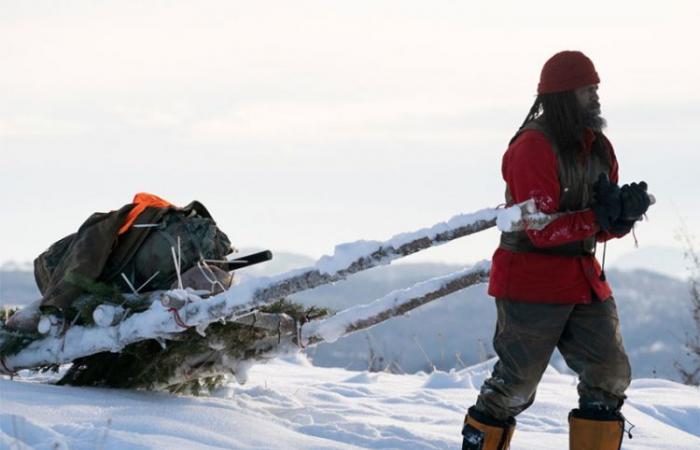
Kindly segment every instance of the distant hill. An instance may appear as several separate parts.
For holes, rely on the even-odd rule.
[[[3,265],[0,269],[0,308],[9,305],[25,305],[41,297],[35,281],[33,272],[25,269],[18,270],[13,267],[6,269]]]
[[[681,279],[687,279],[689,273],[688,269],[689,261],[684,257],[684,252],[681,248],[677,248],[660,246],[645,246],[623,254],[614,259],[610,263],[610,267],[614,267],[619,270],[623,270],[627,271],[641,269],[655,272]]]

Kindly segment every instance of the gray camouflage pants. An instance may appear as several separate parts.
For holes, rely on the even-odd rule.
[[[555,348],[559,349],[568,366],[579,375],[579,407],[602,406],[615,409],[622,405],[625,398],[624,392],[631,382],[631,369],[623,345],[615,302],[612,298],[606,301],[587,304],[535,304],[497,299],[497,325],[493,343],[499,359],[495,366],[491,377],[484,382],[477,400],[476,409],[500,420],[506,420],[517,415],[533,403],[537,386]]]

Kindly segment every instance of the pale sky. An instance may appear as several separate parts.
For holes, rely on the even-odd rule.
[[[0,261],[29,261],[56,240],[74,231],[92,212],[118,209],[140,191],[152,192],[182,206],[194,199],[204,202],[235,245],[303,253],[316,258],[332,251],[335,244],[362,239],[384,239],[449,219],[453,215],[501,204],[504,186],[500,173],[501,154],[533,102],[541,65],[558,50],[579,49],[592,58],[601,77],[600,98],[621,167],[621,182],[646,180],[659,201],[636,231],[640,246],[681,246],[674,238],[681,217],[691,231],[700,227],[698,171],[700,144],[700,60],[698,56],[700,1],[561,2],[353,1],[3,1],[0,5],[0,192],[3,208],[0,242]],[[498,240],[496,232],[461,240],[411,260],[467,262],[490,258]],[[608,246],[609,257],[635,250],[632,238]]]

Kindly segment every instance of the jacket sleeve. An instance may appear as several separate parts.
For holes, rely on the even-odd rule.
[[[504,156],[502,168],[503,176],[507,184],[514,202],[519,203],[533,198],[539,211],[550,214],[557,212],[560,199],[560,184],[558,174],[558,162],[550,144],[542,134],[536,131],[525,132],[513,143]],[[527,234],[536,247],[552,247],[584,239],[596,235],[600,230],[592,210],[586,210],[571,212],[556,219],[541,230],[527,230]]]

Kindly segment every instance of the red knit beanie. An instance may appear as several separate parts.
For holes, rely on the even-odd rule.
[[[589,85],[601,83],[599,77],[591,60],[580,51],[563,51],[556,54],[549,59],[542,68],[540,80],[538,87],[538,94],[554,93],[568,91]]]

